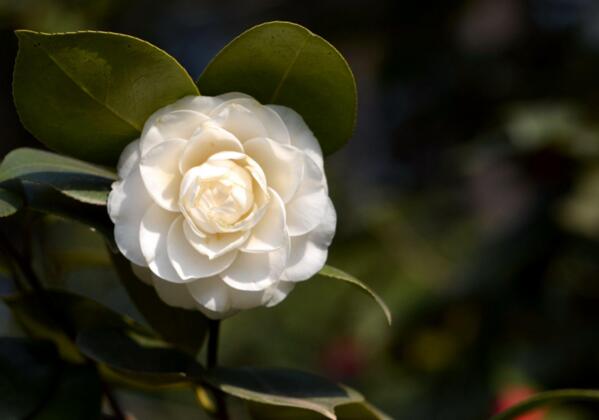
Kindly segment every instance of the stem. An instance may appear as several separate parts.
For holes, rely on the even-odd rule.
[[[30,288],[41,298],[44,309],[48,312],[48,315],[61,326],[67,336],[74,341],[76,334],[71,324],[62,314],[59,308],[52,304],[51,300],[47,298],[46,290],[39,278],[29,263],[17,250],[6,237],[2,231],[0,231],[0,250],[6,255],[12,258],[18,269],[22,274]],[[127,420],[111,390],[109,384],[103,381],[99,374],[100,381],[105,395],[117,420]],[[95,366],[95,362],[90,359],[86,358],[86,362]],[[15,277],[15,283],[19,284]]]
[[[217,366],[218,356],[218,347],[220,324],[220,320],[209,320],[208,344],[206,364],[208,369],[213,368]]]
[[[206,359],[206,365],[208,369],[211,369],[217,367],[218,359],[218,347],[220,327],[220,320],[209,320],[208,345]],[[216,402],[216,411],[213,415],[220,420],[227,420],[229,419],[225,397],[221,390],[211,386]]]

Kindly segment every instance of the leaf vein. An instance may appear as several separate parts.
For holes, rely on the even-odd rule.
[[[60,64],[52,54],[40,44],[39,46],[44,52],[48,57],[65,76],[74,84],[80,89],[91,99],[98,104],[102,106],[118,119],[125,123],[137,131],[141,131],[142,128],[138,125],[122,116],[113,108],[106,103],[97,98],[83,85],[79,83],[73,75],[72,75],[64,68]]]
[[[302,51],[306,46],[308,41],[313,35],[308,33],[302,45],[298,48],[297,52],[289,65],[283,74],[274,91],[270,99],[269,103],[274,103],[280,92],[284,83],[288,77],[292,69],[296,63]]]

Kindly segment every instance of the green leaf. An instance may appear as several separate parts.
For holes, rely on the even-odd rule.
[[[383,312],[390,326],[392,322],[392,317],[389,309],[382,299],[371,289],[357,278],[341,270],[331,266],[325,265],[322,270],[318,273],[319,275],[344,281],[349,283],[355,286],[375,300]]]
[[[114,226],[110,220],[105,207],[86,204],[70,198],[50,187],[26,181],[22,182],[25,201],[28,208],[32,210],[47,214],[58,216],[81,223],[101,233],[109,242],[113,243],[113,234]]]
[[[70,197],[89,204],[106,205],[107,196],[110,191],[112,182],[116,179],[116,175],[112,172],[97,166],[71,158],[40,150],[24,148],[11,151],[5,158],[0,166],[0,184],[17,179],[50,186]]]
[[[45,405],[34,414],[30,419],[37,420],[76,419],[87,419],[92,420],[101,418],[101,407],[102,389],[99,375],[97,371],[93,366],[85,365],[72,365],[64,364],[57,382],[54,384],[53,391],[50,398]]]
[[[355,83],[352,72],[342,55],[327,41],[299,25],[287,22],[269,22],[254,27],[243,33],[226,46],[208,65],[198,80],[198,85],[203,94],[212,96],[237,91],[248,94],[265,104],[279,104],[292,108],[302,116],[319,141],[326,155],[340,149],[352,135],[356,120],[357,96]]]
[[[211,385],[232,396],[257,403],[298,408],[312,411],[321,414],[327,418],[336,419],[335,408],[340,405],[351,403],[362,402],[364,398],[357,392],[334,383],[316,375],[295,370],[266,368],[217,368],[207,372],[204,378]]]
[[[57,362],[58,360],[55,348],[51,343],[23,338],[17,338],[1,337],[0,342],[0,388],[1,392],[0,403],[0,419],[25,419],[40,405],[42,400],[51,392],[53,383],[58,372]]]
[[[559,390],[541,392],[525,400],[494,416],[491,420],[506,420],[519,418],[523,414],[541,406],[566,402],[579,401],[593,401],[599,403],[599,390],[571,389]]]
[[[247,405],[251,418],[257,420],[317,420],[327,418],[324,415],[308,410],[291,407],[275,406],[248,401]],[[391,418],[366,402],[359,402],[355,403],[345,404],[335,407],[335,413],[337,420],[391,420]]]
[[[201,368],[190,355],[170,347],[160,346],[145,346],[135,340],[135,335],[131,335],[121,329],[98,329],[82,331],[77,338],[77,344],[82,353],[96,362],[101,363],[134,380],[144,382],[148,382],[154,385],[159,384],[163,385],[189,382],[189,376],[199,375]]]
[[[23,201],[19,195],[11,191],[4,188],[0,188],[0,218],[9,216],[17,212],[23,205]]]
[[[112,328],[122,328],[131,329],[145,335],[151,335],[148,331],[131,319],[112,310],[88,298],[64,291],[48,289],[42,293],[30,292],[3,297],[4,302],[11,310],[14,316],[33,337],[54,341],[62,356],[69,360],[77,362],[83,361],[73,341],[79,332],[89,329]]]
[[[114,165],[124,147],[141,134],[144,123],[154,111],[187,95],[199,95],[198,90],[187,73],[175,59],[151,44],[132,36],[106,32],[86,31],[70,33],[48,34],[19,29],[16,33],[19,40],[19,49],[14,70],[13,93],[16,107],[22,123],[36,137],[53,150],[90,161]]]
[[[110,252],[113,263],[121,280],[131,299],[151,327],[166,341],[173,344],[190,353],[195,354],[200,350],[208,331],[209,320],[200,312],[182,309],[170,306],[164,303],[155,292],[154,288],[142,282],[132,271],[130,262],[117,252]]]

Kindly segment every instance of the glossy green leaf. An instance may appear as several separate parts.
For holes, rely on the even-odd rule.
[[[124,147],[139,135],[147,118],[156,110],[173,102],[186,95],[199,95],[198,90],[187,73],[173,57],[147,42],[131,36],[105,32],[87,31],[68,33],[48,34],[19,29],[16,33],[19,40],[19,50],[14,70],[13,93],[16,107],[22,123],[35,136],[53,150],[85,160],[114,165]]]
[[[99,376],[97,370],[93,366],[87,365],[74,365],[64,364],[58,377],[48,401],[30,418],[36,420],[79,419],[93,420],[101,418],[101,410],[102,388]]]
[[[0,184],[16,179],[53,187],[64,194],[72,198],[90,204],[105,205],[112,183],[116,178],[116,174],[106,169],[71,158],[37,149],[23,148],[14,150],[7,155],[0,166]]]
[[[52,391],[53,383],[58,373],[58,358],[54,346],[48,342],[21,338],[1,337],[0,342],[0,419],[23,419],[28,417]]]
[[[19,195],[14,192],[4,188],[0,188],[0,218],[9,216],[17,212],[23,205],[22,199]]]
[[[61,355],[69,360],[78,362],[82,359],[73,340],[79,332],[89,329],[112,328],[123,328],[135,330],[141,334],[150,335],[148,331],[131,319],[112,310],[88,298],[64,291],[54,290],[47,290],[42,293],[30,292],[3,297],[4,302],[8,305],[16,319],[21,323],[32,337],[54,341],[60,351]]]
[[[198,85],[203,94],[212,96],[234,91],[238,91],[251,95],[264,104],[279,104],[292,108],[302,116],[321,144],[325,155],[340,149],[352,135],[356,120],[357,98],[355,82],[351,70],[342,55],[327,41],[299,25],[287,22],[269,22],[254,27],[243,33],[226,46],[208,65],[198,80]]]
[[[276,406],[248,401],[247,405],[251,418],[257,420],[317,420],[326,418],[326,416],[313,411],[291,407]],[[366,402],[359,402],[355,403],[345,404],[335,407],[335,413],[337,420],[391,420],[391,418]]]
[[[26,181],[22,182],[24,199],[27,207],[32,210],[43,213],[57,216],[78,222],[87,226],[101,233],[109,242],[113,243],[113,234],[114,226],[110,220],[105,207],[86,204],[68,197],[51,187],[50,187]]]
[[[87,357],[137,381],[148,382],[152,384],[171,384],[189,382],[189,377],[199,375],[201,369],[192,356],[170,347],[142,345],[135,339],[135,335],[131,335],[122,329],[95,329],[82,331],[77,338],[77,346]]]
[[[357,278],[341,270],[326,264],[318,274],[322,276],[341,280],[349,283],[368,295],[377,303],[383,312],[387,320],[389,325],[391,325],[392,321],[391,313],[384,301],[371,289]]]
[[[348,388],[343,387],[324,378],[309,373],[287,369],[261,368],[217,368],[208,372],[204,379],[213,386],[232,396],[257,403],[297,408],[313,411],[331,419],[336,419],[335,408],[340,405],[359,402],[363,402],[363,397],[358,393]]]
[[[491,420],[504,420],[517,419],[522,415],[532,410],[543,406],[567,402],[584,401],[593,401],[599,404],[599,390],[573,389],[566,389],[564,390],[558,390],[542,392],[535,395],[494,416]]]
[[[151,327],[166,341],[173,344],[190,353],[195,354],[200,350],[208,331],[209,320],[200,312],[173,307],[164,303],[155,292],[154,288],[140,281],[132,271],[130,262],[117,252],[111,252],[111,257],[118,274],[132,301]]]

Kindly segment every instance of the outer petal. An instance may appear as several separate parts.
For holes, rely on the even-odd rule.
[[[269,188],[271,199],[265,213],[262,218],[252,230],[248,240],[239,250],[252,253],[258,253],[269,252],[282,247],[288,243],[288,234],[286,224],[285,207],[283,202],[277,193]]]
[[[243,291],[232,288],[229,289],[229,294],[231,301],[232,308],[239,310],[243,310],[250,309],[262,306],[266,301],[270,297],[267,292],[269,290],[253,291]]]
[[[196,131],[187,145],[180,159],[179,164],[180,173],[183,174],[192,167],[201,165],[211,156],[218,152],[227,151],[243,152],[244,150],[242,145],[233,134],[213,124],[205,123]]]
[[[334,235],[336,224],[336,214],[332,202],[328,198],[325,215],[320,225],[307,234],[291,238],[291,250],[286,269],[282,275],[282,279],[293,282],[307,280],[320,271],[326,262],[328,252],[328,248]]]
[[[267,138],[262,137],[249,140],[244,143],[244,147],[247,154],[257,162],[265,173],[268,185],[277,191],[285,203],[289,202],[297,192],[301,182],[304,169],[304,154],[299,150],[292,146],[281,144]]]
[[[117,165],[117,170],[119,178],[123,179],[127,177],[138,164],[140,159],[139,145],[140,143],[139,139],[138,139],[128,144],[123,150],[119,158]]]
[[[140,224],[146,210],[153,203],[145,188],[138,167],[124,179],[113,183],[111,191],[108,198],[107,207],[109,215],[115,226],[114,234],[116,243],[121,253],[128,259],[134,263],[141,266],[148,266],[140,246],[139,234]]]
[[[305,159],[304,176],[302,183],[296,194],[291,201],[287,203],[287,223],[290,236],[297,236],[302,235],[312,230],[322,221],[329,199],[324,174],[314,161],[306,155],[304,155]]]
[[[281,280],[270,288],[268,291],[269,298],[265,305],[267,307],[272,307],[282,302],[293,289],[295,287],[295,283]]]
[[[183,230],[186,238],[192,246],[200,253],[211,259],[221,256],[240,247],[246,241],[250,234],[250,231],[243,231],[230,233],[208,234],[200,236],[189,222],[186,220],[183,224]]]
[[[198,304],[212,312],[225,313],[231,309],[231,304],[228,292],[228,287],[218,276],[198,279],[186,284],[187,289],[193,298]]]
[[[141,174],[148,191],[156,203],[166,210],[173,211],[178,211],[178,205],[179,187],[182,179],[178,166],[180,157],[188,142],[182,139],[172,139],[161,143],[149,150],[142,158],[140,165]]]
[[[183,230],[183,216],[180,216],[173,221],[168,233],[167,248],[168,256],[179,277],[187,281],[194,279],[209,277],[218,274],[231,265],[236,256],[236,252],[234,251],[213,259],[209,259],[206,255],[200,254],[197,250],[193,248],[185,236]]]
[[[157,145],[165,141],[176,138],[189,139],[194,132],[202,123],[208,119],[206,115],[195,111],[183,109],[171,111],[174,106],[170,106],[159,110],[148,119],[144,126],[140,140],[140,150],[142,157],[151,149]]]
[[[286,144],[290,143],[288,130],[280,116],[275,111],[263,106],[254,99],[249,98],[236,98],[224,102],[213,110],[209,115],[218,121],[222,127],[231,132],[243,143],[245,141],[254,137],[268,137],[278,142]]]
[[[153,280],[153,284],[157,294],[163,301],[169,305],[186,309],[197,309],[197,304],[191,295],[185,284],[180,284],[169,282],[155,276],[152,276]]]
[[[228,92],[228,93],[216,96],[215,98],[221,99],[221,103],[227,101],[229,101],[235,99],[242,99],[240,98],[249,99],[253,99],[251,96],[244,93],[238,92]]]
[[[210,113],[216,106],[220,105],[223,101],[222,97],[198,96],[190,95],[182,98],[173,104],[168,107],[169,111],[182,110],[189,110],[197,112],[206,115]]]
[[[236,289],[246,291],[259,291],[267,288],[277,282],[285,267],[288,251],[286,247],[267,253],[259,253],[255,254],[240,252],[237,258],[229,268],[219,275],[229,286]]]
[[[318,165],[323,170],[323,163],[322,150],[319,143],[308,126],[300,115],[292,109],[281,105],[267,105],[267,107],[275,111],[280,116],[287,127],[290,137],[290,144],[307,153]]]
[[[171,263],[167,253],[167,239],[170,226],[177,216],[177,214],[164,210],[156,204],[151,204],[144,215],[141,222],[139,233],[139,240],[141,245],[141,249],[150,269],[157,276],[165,280],[175,283],[181,283],[184,281],[177,273]]]

